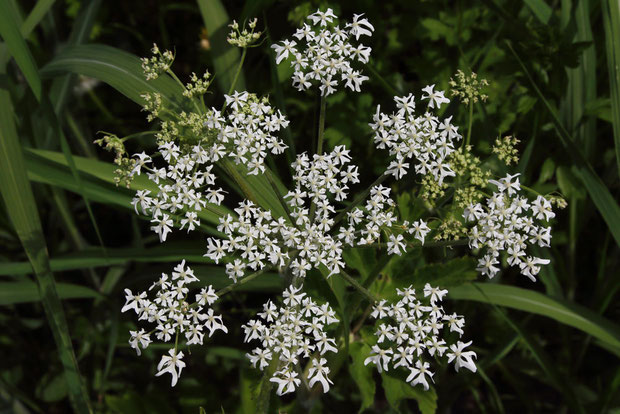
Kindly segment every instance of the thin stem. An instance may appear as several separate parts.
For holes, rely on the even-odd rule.
[[[291,223],[291,224],[295,225],[295,221],[293,219],[289,208],[274,180],[272,174],[271,170],[267,169],[266,170],[265,174],[272,188],[277,196],[279,201],[283,207],[287,216]]]
[[[376,302],[377,300],[372,294],[372,293],[365,288],[356,280],[343,270],[340,270],[340,275],[350,284],[355,288],[363,295],[372,303]]]
[[[473,102],[469,102],[469,117],[468,130],[465,143],[465,149],[466,149],[470,142],[471,133],[473,120]]]
[[[319,112],[318,130],[317,139],[317,143],[316,154],[320,156],[323,152],[324,131],[325,121],[326,101],[325,96],[321,95],[319,107],[320,107]],[[313,202],[310,207],[309,217],[311,222],[314,220],[316,210],[316,206],[314,202]]]
[[[267,266],[262,269],[254,273],[247,276],[242,279],[237,283],[232,284],[216,292],[216,296],[220,297],[230,292],[239,286],[249,282],[272,268],[271,266]]]
[[[325,121],[326,101],[325,96],[321,96],[320,103],[319,121],[318,128],[317,147],[316,154],[321,155],[323,151],[324,129],[325,125]]]
[[[228,92],[227,95],[229,95],[233,92],[235,87],[245,59],[247,51],[247,48],[243,48],[243,50],[241,58],[234,77]]]
[[[459,246],[468,244],[468,240],[464,239],[459,240],[448,240],[444,241],[432,242],[422,244],[415,242],[408,242],[407,245],[409,247],[440,247],[455,246]],[[380,248],[386,244],[374,243],[373,244],[357,245],[354,247],[359,248]]]
[[[334,218],[334,227],[338,223],[344,218],[346,214],[358,205],[365,200],[368,195],[374,187],[380,184],[387,178],[387,174],[382,174],[361,194],[348,206]]]

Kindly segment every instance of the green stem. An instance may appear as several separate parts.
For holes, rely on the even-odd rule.
[[[247,48],[243,48],[243,50],[241,58],[231,85],[227,94],[228,95],[229,95],[233,92],[244,62],[246,56],[247,50]]]
[[[325,121],[326,101],[325,96],[321,95],[320,102],[319,117],[318,126],[317,143],[316,154],[320,156],[323,152],[324,131]],[[316,210],[316,206],[313,201],[310,208],[309,216],[311,223],[314,219]]]
[[[325,96],[321,96],[320,105],[319,121],[318,128],[317,148],[316,152],[318,155],[322,155],[323,149],[324,131],[325,121],[326,101]]]
[[[471,133],[473,120],[473,104],[471,101],[469,104],[469,115],[468,130],[465,143],[465,148],[466,150],[470,142]]]
[[[265,174],[272,188],[277,196],[279,201],[283,207],[287,216],[291,223],[291,224],[295,225],[295,222],[292,217],[288,206],[274,180],[270,169],[266,169]]]
[[[408,242],[406,247],[438,247],[459,246],[468,244],[468,239],[462,239],[460,240],[450,240],[426,243],[423,245],[417,242]],[[354,248],[380,248],[386,244],[374,243],[372,244],[358,245]]]
[[[216,292],[216,295],[219,297],[230,292],[239,286],[249,282],[269,270],[271,270],[271,266],[267,266],[261,269],[254,273],[247,276],[242,279],[237,283],[232,284]]]
[[[355,288],[363,295],[372,303],[377,302],[377,300],[372,294],[372,293],[365,288],[356,280],[343,270],[340,270],[340,275],[351,285]]]
[[[374,187],[380,184],[387,178],[387,174],[382,174],[372,183],[368,187],[364,192],[357,197],[354,201],[335,217],[334,222],[333,228],[335,228],[335,225],[341,221],[346,215],[350,211],[364,201]]]

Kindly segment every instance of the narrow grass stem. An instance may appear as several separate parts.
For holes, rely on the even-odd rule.
[[[346,215],[350,211],[364,201],[370,192],[371,192],[372,188],[380,184],[387,178],[387,174],[383,174],[377,178],[374,182],[370,184],[368,188],[361,194],[348,206],[342,211],[334,218],[334,226],[342,220]]]
[[[247,48],[243,48],[242,56],[241,57],[238,65],[232,82],[228,92],[227,94],[229,95],[233,92],[237,82],[239,76],[246,56],[247,50]]]
[[[372,303],[376,302],[377,300],[372,294],[372,293],[365,288],[355,279],[343,270],[340,270],[340,275],[351,285],[356,289],[363,295]]]
[[[253,280],[259,276],[272,268],[271,266],[267,266],[245,277],[238,282],[230,285],[217,291],[216,294],[219,297],[226,294],[230,292],[236,288],[249,282]]]
[[[470,143],[471,133],[473,121],[473,104],[471,101],[469,104],[469,113],[468,130],[465,143],[465,150],[467,147]]]

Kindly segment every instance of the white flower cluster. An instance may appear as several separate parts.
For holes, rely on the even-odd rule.
[[[464,212],[464,218],[468,221],[476,222],[469,234],[469,244],[471,248],[485,248],[485,254],[479,261],[477,270],[491,278],[498,274],[500,252],[505,250],[508,256],[507,261],[509,265],[519,267],[521,273],[534,281],[540,270],[540,265],[548,264],[549,260],[527,255],[526,250],[528,243],[537,245],[541,247],[549,247],[551,238],[551,228],[535,224],[534,219],[548,221],[554,217],[550,202],[540,195],[530,204],[527,198],[519,195],[520,189],[519,174],[506,176],[498,181],[489,179],[489,183],[496,185],[499,189],[486,200],[486,207],[480,203],[468,206]]]
[[[396,218],[393,213],[394,201],[389,197],[390,189],[381,185],[373,187],[365,209],[355,208],[347,214],[348,220],[337,229],[333,216],[336,211],[331,200],[342,201],[346,199],[348,186],[359,182],[357,167],[349,165],[350,157],[344,146],[337,146],[332,152],[314,156],[312,162],[304,152],[293,162],[295,189],[285,195],[293,223],[289,223],[283,218],[274,219],[270,211],[266,211],[246,200],[235,211],[238,215],[237,220],[230,215],[220,218],[220,225],[216,228],[228,236],[228,240],[209,238],[206,256],[217,262],[230,253],[239,252],[241,256],[226,264],[226,273],[235,281],[244,276],[247,268],[256,271],[270,265],[282,267],[290,260],[290,269],[295,277],[304,277],[309,270],[323,265],[330,270],[330,275],[338,274],[345,264],[342,255],[344,245],[353,246],[372,243],[379,240],[382,230],[406,230],[422,242],[430,228],[421,220],[410,226],[408,222],[395,226]],[[391,234],[388,246],[390,254],[400,254],[405,250],[404,236]]]
[[[294,68],[294,73],[292,78],[294,87],[301,91],[309,89],[312,85],[312,81],[317,81],[322,96],[327,96],[335,92],[339,81],[345,82],[345,86],[359,93],[361,83],[369,79],[357,70],[353,70],[351,64],[356,60],[362,63],[368,63],[371,48],[360,44],[353,46],[350,42],[354,36],[357,42],[360,36],[371,36],[375,28],[361,15],[354,15],[352,22],[346,24],[344,28],[334,24],[336,17],[331,8],[324,12],[319,11],[308,16],[313,26],[305,24],[295,32],[294,36],[300,44],[293,40],[285,40],[278,44],[272,45],[276,52],[276,59],[277,65],[291,55],[293,59],[291,64]]]
[[[410,287],[402,290],[396,289],[401,299],[391,306],[386,300],[378,301],[370,316],[382,322],[375,334],[378,343],[372,347],[372,353],[364,362],[366,366],[370,363],[375,364],[379,372],[402,367],[410,372],[406,380],[413,386],[421,384],[425,390],[429,389],[428,378],[432,381],[434,373],[430,370],[430,363],[425,360],[437,359],[446,354],[449,363],[454,362],[456,371],[463,367],[475,372],[476,368],[473,359],[477,355],[472,351],[463,351],[471,342],[464,343],[460,341],[448,347],[442,336],[445,327],[449,327],[449,332],[456,332],[462,337],[465,322],[463,317],[455,314],[447,315],[440,303],[448,291],[432,287],[427,283],[424,289],[424,303],[416,298],[415,290]]]
[[[185,266],[185,260],[175,267],[170,277],[164,273],[148,290],[157,289],[154,300],[147,299],[147,292],[142,292],[134,296],[130,289],[125,289],[126,302],[122,309],[122,313],[133,309],[138,316],[138,320],[145,320],[156,325],[154,329],[148,332],[143,329],[136,331],[130,331],[130,346],[135,349],[138,355],[152,343],[151,335],[155,334],[156,339],[165,342],[173,342],[174,346],[169,351],[169,356],[164,355],[159,363],[157,377],[169,372],[172,377],[172,387],[176,384],[182,369],[185,365],[183,361],[183,352],[178,352],[179,338],[185,337],[185,345],[203,344],[204,335],[208,329],[209,338],[216,330],[228,331],[222,321],[221,316],[215,314],[211,306],[218,298],[211,285],[202,289],[195,297],[195,302],[191,304],[187,302],[189,295],[189,284],[198,280],[191,268]]]
[[[324,329],[329,325],[338,322],[334,311],[327,303],[320,306],[304,293],[301,286],[297,288],[291,286],[283,292],[284,305],[278,308],[273,302],[269,301],[263,305],[263,312],[258,313],[259,320],[251,320],[243,327],[245,335],[245,343],[256,339],[261,343],[261,347],[257,347],[247,355],[254,367],[258,367],[262,371],[274,357],[279,360],[278,367],[270,381],[278,384],[277,394],[282,395],[294,391],[301,382],[296,368],[302,358],[310,358],[312,354],[319,353],[312,360],[312,366],[308,372],[309,387],[314,386],[317,382],[321,384],[324,392],[328,391],[332,382],[328,377],[330,370],[326,365],[327,361],[323,356],[328,352],[338,352],[335,340],[327,336]]]
[[[395,158],[388,167],[386,173],[391,174],[398,180],[408,173],[410,166],[408,159],[415,158],[414,168],[417,174],[424,175],[431,174],[440,185],[447,176],[456,176],[447,160],[448,156],[455,151],[454,141],[461,139],[458,128],[451,124],[451,117],[441,120],[430,112],[431,109],[439,109],[443,103],[448,103],[449,99],[445,97],[443,91],[434,91],[434,85],[429,85],[422,90],[426,93],[421,99],[428,99],[428,104],[424,115],[415,115],[415,100],[412,94],[402,97],[393,97],[398,109],[396,113],[389,114],[381,113],[379,104],[373,119],[373,123],[369,124],[375,133],[374,142],[378,149],[387,149]]]
[[[185,115],[180,125],[190,127],[199,140],[196,144],[178,143],[171,141],[160,141],[159,149],[164,165],[160,167],[153,165],[153,159],[144,152],[134,155],[136,160],[130,176],[139,175],[145,170],[148,178],[157,185],[158,191],[155,195],[149,190],[138,190],[132,202],[137,214],[139,205],[143,214],[151,216],[153,225],[151,229],[159,235],[161,242],[165,241],[176,220],[181,229],[187,228],[188,233],[201,224],[197,213],[207,207],[207,203],[220,205],[224,198],[224,191],[220,188],[214,187],[216,177],[211,171],[214,163],[225,157],[230,157],[238,164],[242,163],[247,166],[250,175],[265,171],[264,162],[267,150],[274,154],[281,154],[286,147],[283,142],[272,134],[287,126],[289,121],[279,111],[275,111],[265,99],[260,100],[253,94],[235,92],[232,96],[225,95],[228,110],[226,115],[212,107],[204,119],[198,114]]]

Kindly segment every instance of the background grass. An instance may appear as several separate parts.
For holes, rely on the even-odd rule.
[[[216,212],[203,211],[203,234],[173,234],[163,246],[130,207],[131,191],[113,186],[111,157],[92,144],[102,129],[124,136],[150,129],[138,105],[145,90],[159,90],[170,103],[182,105],[177,85],[163,77],[147,85],[142,79],[137,57],[147,55],[153,42],[176,51],[175,69],[182,79],[206,69],[216,73],[212,106],[220,105],[232,79],[239,52],[224,42],[229,19],[258,18],[270,41],[249,51],[240,86],[269,97],[292,121],[285,138],[292,150],[269,164],[284,186],[290,182],[287,164],[297,152],[312,151],[317,96],[292,90],[289,67],[274,65],[270,43],[290,36],[303,18],[327,1],[234,1],[26,1],[0,0],[0,253],[0,407],[5,412],[197,413],[202,406],[206,412],[253,413],[257,402],[287,412],[433,412],[620,412],[619,198],[620,122],[619,36],[620,12],[617,1],[486,0],[482,1],[340,1],[329,4],[343,20],[363,11],[375,27],[371,62],[364,72],[371,77],[361,93],[339,92],[328,99],[326,147],[348,144],[365,182],[371,182],[386,166],[386,156],[375,152],[368,124],[377,104],[388,107],[394,94],[419,93],[423,86],[434,83],[444,90],[456,70],[474,71],[490,82],[488,103],[475,105],[472,144],[482,160],[500,174],[505,170],[491,156],[491,144],[498,135],[516,135],[520,140],[522,182],[543,193],[561,192],[569,203],[554,219],[552,247],[546,254],[551,260],[536,284],[508,269],[490,282],[476,276],[466,247],[415,250],[402,259],[384,260],[384,253],[365,250],[347,252],[347,261],[367,288],[372,282],[423,285],[427,280],[453,288],[447,307],[467,317],[467,334],[477,348],[478,374],[439,370],[430,393],[410,388],[400,378],[378,374],[362,365],[368,347],[354,340],[369,333],[363,327],[332,363],[335,386],[329,394],[278,399],[260,392],[261,375],[248,365],[239,329],[267,298],[276,296],[283,286],[277,274],[267,274],[247,284],[219,304],[231,334],[214,336],[205,347],[193,349],[180,383],[172,390],[167,379],[153,377],[162,349],[152,345],[139,359],[126,343],[134,320],[120,313],[124,288],[145,289],[156,276],[186,257],[204,284],[227,286],[223,270],[202,258],[205,234],[215,234]],[[367,304],[336,279],[328,287],[317,273],[305,285],[357,322]],[[232,198],[253,197],[262,205],[277,207],[275,192],[265,178],[247,181],[242,170],[227,185]],[[401,214],[414,214],[413,182],[395,184]],[[467,124],[467,108],[454,102],[447,109],[463,130]],[[132,150],[153,145],[146,136],[135,139]],[[135,180],[131,190],[149,188],[146,180]]]

